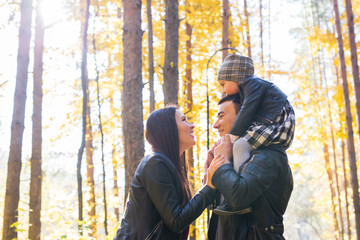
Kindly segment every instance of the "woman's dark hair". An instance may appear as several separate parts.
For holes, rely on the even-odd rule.
[[[169,106],[152,112],[147,120],[146,125],[146,139],[152,147],[154,151],[159,152],[167,156],[172,162],[176,169],[177,175],[180,181],[182,192],[182,204],[186,203],[191,197],[191,193],[190,186],[188,178],[188,165],[183,152],[180,157],[179,142],[179,138],[177,125],[175,115],[177,108],[173,106]]]

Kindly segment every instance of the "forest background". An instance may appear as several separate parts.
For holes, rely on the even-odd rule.
[[[360,91],[357,58],[357,34],[360,28],[360,0],[314,0],[251,1],[217,0],[150,0],[146,1],[78,0],[4,0],[0,4],[0,222],[3,239],[112,239],[120,223],[129,182],[137,163],[149,150],[143,138],[143,125],[150,112],[169,102],[178,102],[182,110],[195,125],[197,143],[187,154],[191,167],[191,181],[195,190],[199,189],[207,149],[218,136],[211,126],[215,120],[220,91],[215,79],[216,73],[227,51],[217,51],[225,47],[234,49],[253,58],[257,75],[275,83],[287,94],[295,109],[297,120],[295,139],[287,153],[294,178],[294,189],[284,219],[286,239],[359,239],[359,197],[356,165],[359,159],[359,139]],[[205,239],[208,215],[207,211],[191,225],[191,239]],[[168,34],[174,32],[173,39]]]

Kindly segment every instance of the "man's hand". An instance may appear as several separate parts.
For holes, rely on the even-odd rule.
[[[215,156],[219,155],[223,155],[225,157],[225,161],[226,163],[230,163],[230,159],[232,158],[232,145],[231,141],[230,136],[231,135],[227,134],[225,136],[221,138],[221,140],[220,144],[216,147],[215,146],[214,152]]]

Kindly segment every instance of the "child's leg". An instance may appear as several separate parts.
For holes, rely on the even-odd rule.
[[[251,145],[244,139],[246,138],[240,138],[236,139],[236,135],[234,138],[231,138],[231,142],[235,141],[233,147],[233,160],[234,170],[235,170],[237,174],[242,163],[244,163],[250,156],[250,152],[252,149]],[[237,214],[245,210],[238,210],[234,209],[229,205],[221,201],[219,206],[214,209],[214,213],[220,215],[226,215]],[[245,209],[246,211],[249,209]]]
[[[250,144],[243,138],[239,138],[234,142],[233,149],[233,163],[235,171],[238,173],[241,165],[243,163],[250,157],[250,152],[252,149]]]

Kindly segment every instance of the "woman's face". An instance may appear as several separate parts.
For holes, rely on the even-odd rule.
[[[186,118],[182,112],[178,110],[176,110],[175,117],[177,125],[179,138],[179,145],[180,155],[186,150],[192,146],[195,145],[195,138],[193,134],[194,125],[186,120]]]

